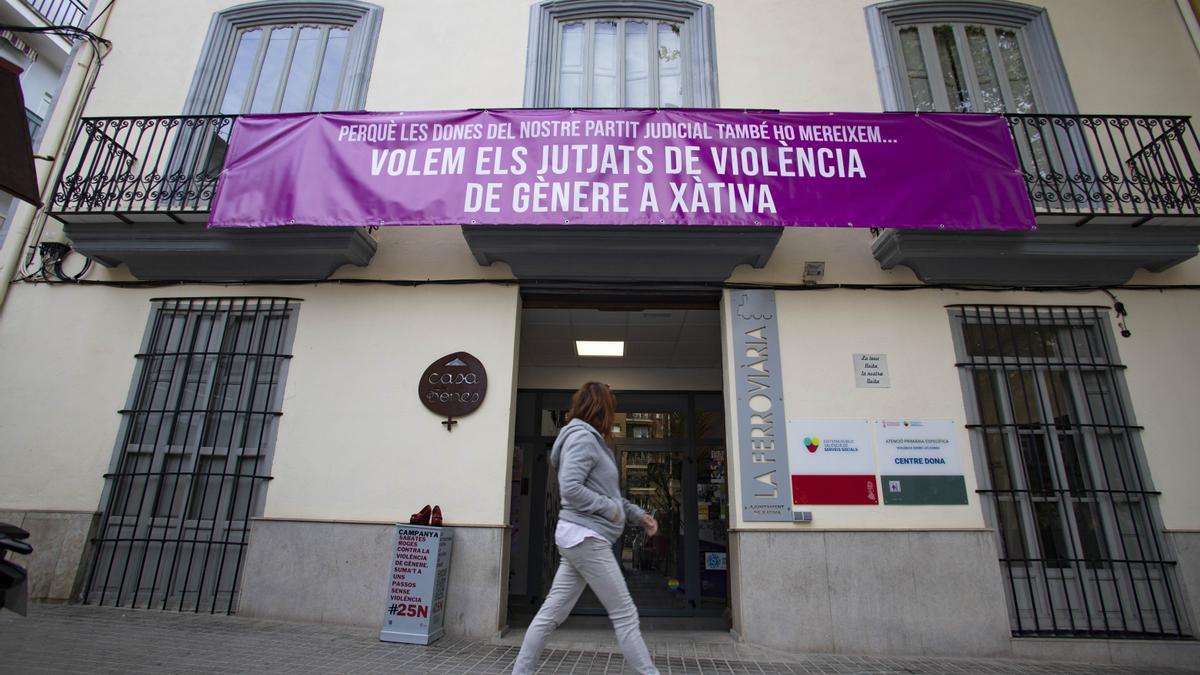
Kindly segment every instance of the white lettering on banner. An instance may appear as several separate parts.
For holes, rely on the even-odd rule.
[[[645,122],[602,120],[523,120],[518,123],[401,123],[393,121],[338,125],[337,142],[371,144],[369,175],[402,179],[441,176],[466,176],[461,188],[464,213],[572,214],[636,214],[660,218],[682,214],[778,216],[779,178],[865,181],[870,170],[860,147],[825,147],[802,142],[863,145],[898,142],[884,137],[877,125],[799,125],[776,123]],[[498,144],[523,139],[546,139],[545,143]],[[655,175],[669,179],[649,182],[644,178]],[[878,385],[879,374],[863,373]],[[489,177],[507,177],[504,182],[489,181]],[[421,143],[411,147],[393,147],[402,143]],[[484,138],[496,144],[475,144]],[[664,139],[678,143],[658,146]]]
[[[463,163],[465,155],[465,148],[444,148],[434,147],[422,152],[420,149],[395,149],[390,151],[372,149],[371,175],[377,176],[384,172],[392,176],[462,175],[463,171]]]
[[[807,141],[850,143],[881,143],[890,142],[882,139],[879,127],[863,125],[799,125],[797,129],[799,139]]]
[[[718,174],[773,177],[867,178],[861,157],[856,149],[797,147],[777,148],[774,155],[765,147],[756,148],[746,147],[735,150],[728,147],[712,147],[711,151],[714,166]]]

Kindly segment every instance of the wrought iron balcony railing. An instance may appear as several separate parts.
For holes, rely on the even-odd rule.
[[[48,25],[55,26],[69,25],[82,29],[87,13],[87,3],[80,0],[26,0],[27,4],[45,19]]]
[[[235,115],[84,118],[72,143],[49,208],[49,212],[65,222],[139,221],[171,219],[182,222],[205,222],[218,181]]]
[[[1187,116],[1039,115],[1010,113],[1007,117],[1038,222],[1082,224],[1088,222],[1137,225],[1200,217],[1200,144]],[[214,193],[235,115],[83,118],[51,200],[50,212],[65,222],[164,220],[204,222]]]
[[[1090,221],[1136,225],[1181,217],[1195,218],[1200,212],[1200,146],[1188,116],[1041,115],[1035,114],[1008,114],[1007,118],[1020,158],[1029,194],[1041,222],[1062,222],[1081,224]]]

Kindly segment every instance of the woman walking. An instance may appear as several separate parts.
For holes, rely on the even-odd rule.
[[[627,664],[640,674],[658,675],[640,632],[639,617],[612,549],[628,522],[637,523],[652,537],[658,529],[655,519],[621,496],[616,457],[607,444],[611,439],[616,401],[608,385],[588,381],[573,395],[568,416],[570,420],[561,430],[552,448],[551,463],[557,470],[561,503],[555,541],[561,555],[561,561],[549,593],[527,631],[513,669],[513,675],[527,675],[534,672],[537,660],[549,635],[566,619],[586,586],[590,586],[603,604],[613,625]]]

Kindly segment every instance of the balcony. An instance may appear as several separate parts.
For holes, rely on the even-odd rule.
[[[874,242],[871,251],[884,269],[907,265],[925,282],[1020,285],[1112,285],[1126,282],[1138,268],[1158,272],[1196,256],[1200,236],[1200,146],[1188,116],[1007,115],[1009,125],[1039,227],[1034,232],[886,230]],[[85,117],[71,146],[48,209],[63,224],[76,249],[106,265],[126,264],[138,279],[325,279],[342,264],[367,265],[377,246],[363,228],[332,228],[313,224],[281,228],[207,230],[206,223],[235,116]],[[598,227],[548,228],[465,226],[464,235],[481,265],[504,260],[524,278],[572,278],[582,272],[571,252],[590,261],[609,253],[613,264],[589,266],[609,270],[615,279],[722,281],[737,264],[765,265],[779,237],[780,228],[643,228],[634,242],[625,231]]]
[[[26,3],[44,19],[47,25],[56,26],[73,26],[77,28],[84,28],[87,12],[87,3],[80,0],[26,0]]]
[[[281,228],[210,230],[205,227],[235,116],[162,116],[142,117],[83,118],[70,148],[47,212],[61,222],[75,249],[109,267],[125,263],[135,277],[145,280],[311,280],[327,278],[343,264],[367,265],[377,247],[365,228],[341,228],[306,225]]]
[[[871,251],[884,269],[907,265],[926,283],[1021,285],[1025,286],[1114,285],[1126,283],[1139,268],[1158,273],[1195,256],[1200,238],[1200,144],[1187,116],[1038,115],[1006,114],[1039,228],[1031,232],[947,232],[931,230],[886,230],[875,240]]]

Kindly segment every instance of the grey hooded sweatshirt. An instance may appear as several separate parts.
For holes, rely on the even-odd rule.
[[[645,514],[643,510],[623,498],[620,492],[618,469],[613,452],[607,447],[601,434],[589,424],[579,419],[574,419],[562,428],[552,448],[551,461],[557,470],[561,501],[560,519],[592,529],[611,543],[616,541],[623,532],[627,521],[639,522]]]

